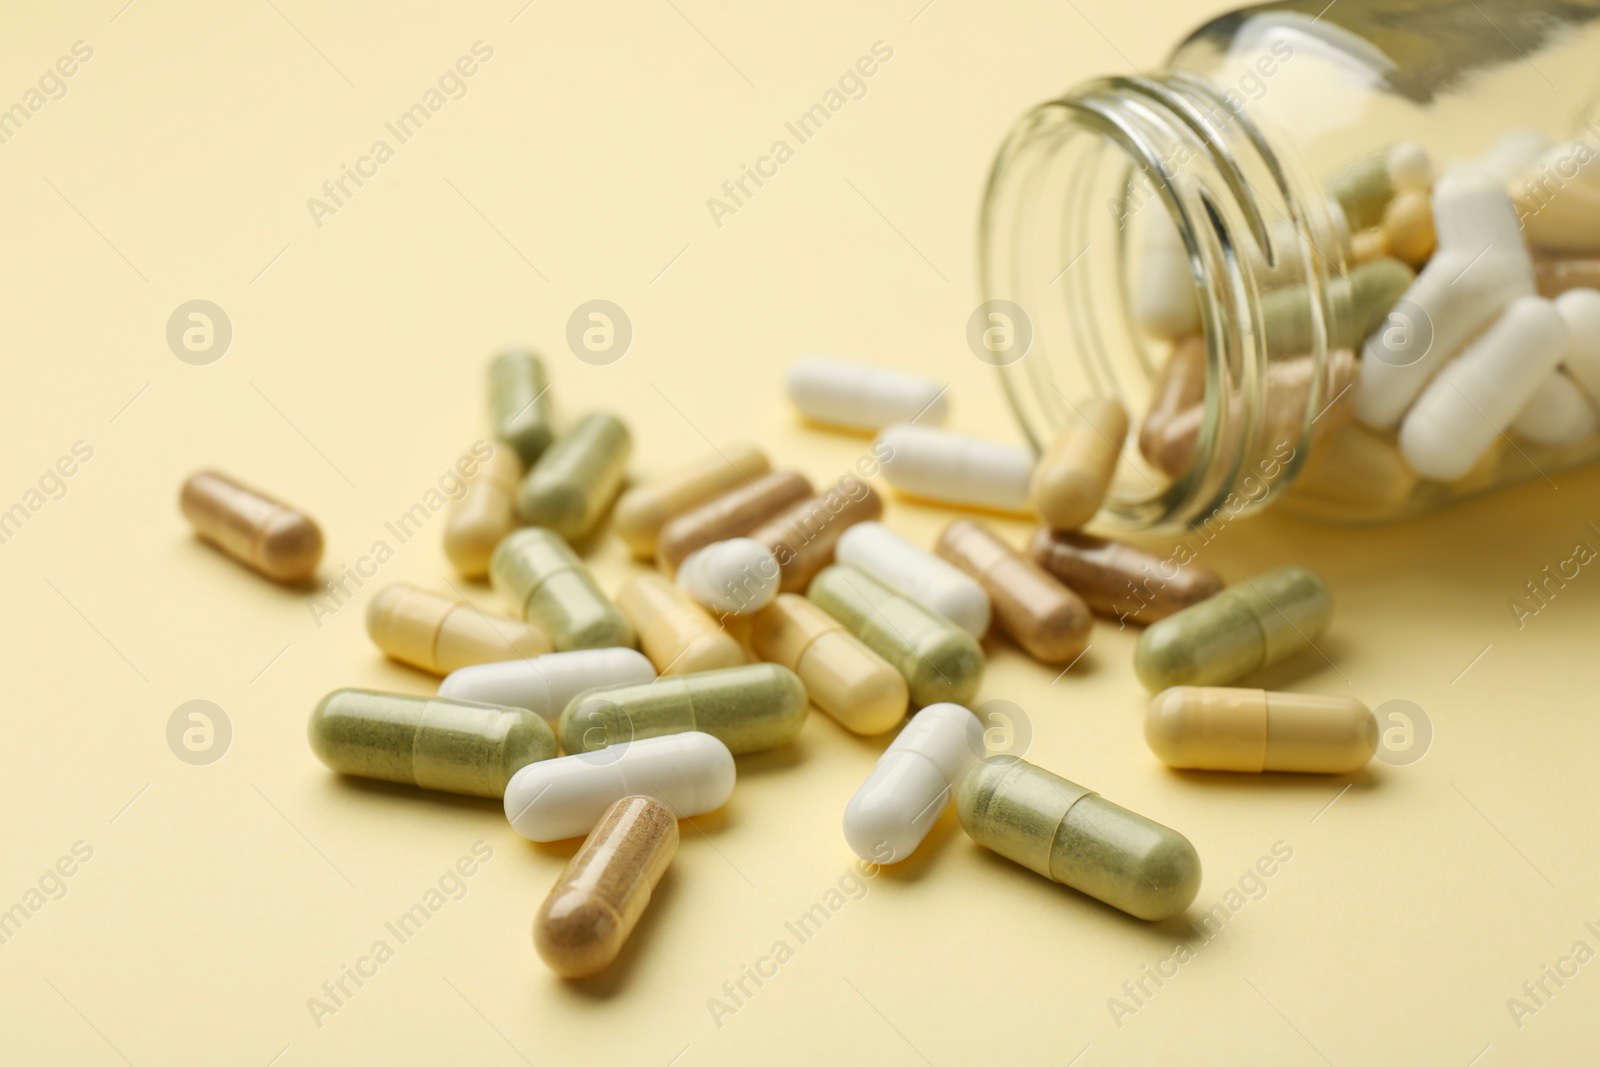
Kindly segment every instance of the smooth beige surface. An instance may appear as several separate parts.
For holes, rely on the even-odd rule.
[[[1209,9],[1200,4],[815,4],[789,8],[662,2],[362,6],[112,1],[9,8],[0,18],[0,102],[9,104],[80,38],[95,54],[0,152],[0,190],[7,206],[0,507],[15,504],[81,439],[94,453],[0,550],[7,735],[0,761],[0,905],[41,904],[0,949],[0,1027],[6,1063],[154,1064],[1001,1063],[1563,1064],[1591,1061],[1600,964],[1590,958],[1538,1007],[1521,988],[1584,943],[1600,952],[1599,721],[1600,568],[1566,561],[1600,541],[1599,471],[1559,474],[1400,527],[1349,531],[1273,516],[1230,523],[1196,557],[1231,580],[1296,561],[1327,577],[1338,606],[1321,651],[1248,684],[1417,703],[1434,723],[1432,751],[1408,768],[1374,762],[1355,779],[1172,773],[1145,749],[1132,631],[1097,619],[1089,653],[1060,680],[995,637],[979,699],[1012,701],[1031,724],[1026,758],[1189,837],[1204,862],[1192,928],[1136,921],[970,843],[948,812],[907,867],[861,881],[838,820],[888,738],[858,738],[814,711],[795,745],[740,760],[738,788],[722,811],[683,824],[681,850],[613,971],[566,985],[535,957],[528,924],[577,845],[534,846],[512,833],[498,804],[338,780],[308,750],[304,722],[318,698],[341,685],[431,693],[434,679],[385,660],[362,631],[365,598],[402,579],[508,612],[488,587],[461,582],[442,555],[443,509],[404,542],[386,526],[423,501],[486,425],[482,369],[499,346],[524,341],[546,352],[561,424],[602,405],[629,418],[638,478],[699,458],[713,442],[750,440],[824,487],[852,468],[871,442],[802,428],[782,396],[786,361],[806,349],[871,360],[948,380],[952,430],[1016,442],[992,375],[966,348],[977,205],[992,152],[1019,111],[1085,76],[1150,65]],[[173,503],[183,477],[205,465],[270,488],[314,516],[328,537],[324,576],[366,568],[380,538],[393,555],[319,627],[302,592],[275,587],[194,539]],[[318,230],[304,205],[481,38],[495,57]],[[894,58],[718,230],[705,205],[881,38]],[[609,367],[578,361],[563,342],[571,310],[596,297],[618,302],[633,319],[633,347]],[[233,346],[209,367],[179,362],[163,336],[174,307],[200,297],[227,309]],[[195,698],[216,702],[232,721],[231,747],[209,767],[180,762],[165,740],[173,710]],[[950,515],[886,496],[885,522],[926,549]],[[306,1003],[348,965],[374,972],[319,1027]],[[635,565],[609,534],[584,549],[609,594]],[[757,966],[773,976],[717,1021],[706,1003]],[[443,880],[439,907],[403,942],[388,929]],[[1521,614],[1508,607],[1547,566],[1571,574]],[[66,895],[28,897],[60,859]],[[989,519],[1015,545],[1026,527]],[[1538,1009],[1513,1022],[1510,996]]]

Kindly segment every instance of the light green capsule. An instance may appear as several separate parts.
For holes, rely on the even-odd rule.
[[[489,384],[491,419],[495,437],[513,447],[522,458],[525,465],[531,466],[544,452],[553,439],[552,407],[548,393],[549,382],[542,360],[526,349],[512,349],[504,352],[492,362],[489,373]]]
[[[1332,596],[1321,579],[1305,568],[1286,565],[1234,585],[1213,596],[1147,627],[1135,651],[1135,670],[1151,693],[1179,685],[1211,686],[1226,685],[1309,647],[1326,630],[1332,615]]]
[[[762,663],[658,679],[652,682],[591,690],[572,699],[559,718],[557,733],[567,754],[593,751],[617,743],[666,734],[700,731],[720,739],[734,755],[764,750],[788,743],[800,732],[810,704],[806,689],[794,672],[776,664]]]
[[[356,689],[339,689],[327,695],[314,709],[307,728],[311,747],[323,764],[343,774],[415,785],[423,788],[484,797],[503,797],[508,780],[523,766],[555,756],[555,736],[541,716],[525,709]]]
[[[1349,272],[1348,279],[1332,279],[1326,286],[1328,311],[1333,320],[1334,333],[1329,340],[1332,348],[1358,348],[1385,320],[1390,310],[1411,285],[1416,275],[1407,265],[1395,259],[1384,257],[1357,266]],[[1277,358],[1308,354],[1313,350],[1314,332],[1311,301],[1306,286],[1296,285],[1273,290],[1261,296],[1260,307],[1269,350]],[[1341,316],[1333,310],[1342,307],[1347,313]]]
[[[566,542],[558,534],[543,528],[524,528],[502,538],[491,558],[490,573],[492,585],[515,604],[521,617],[536,624],[548,635],[556,651],[610,647],[634,647],[635,634],[625,615],[601,593],[593,578]]]
[[[576,541],[591,531],[613,502],[623,482],[632,445],[631,436],[626,426],[611,413],[590,413],[550,447],[522,481],[517,498],[518,513],[524,522],[551,529],[570,541]]]
[[[976,842],[1053,881],[1064,884],[1141,919],[1160,920],[1179,914],[1194,900],[1201,881],[1201,864],[1194,847],[1183,835],[1104,799],[1100,795],[1014,756],[1000,755],[981,760],[964,778],[958,794],[958,815],[963,828]]]
[[[965,630],[893,591],[853,566],[836,564],[823,569],[812,581],[806,595],[898,670],[907,681],[912,703],[921,706],[943,702],[966,704],[974,696],[981,681],[985,664],[981,647]]]
[[[1386,153],[1379,153],[1352,163],[1331,175],[1326,182],[1327,191],[1343,212],[1351,233],[1381,224],[1384,210],[1395,191],[1391,177]]]

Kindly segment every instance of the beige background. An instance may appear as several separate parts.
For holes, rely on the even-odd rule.
[[[382,525],[412,506],[483,429],[481,368],[495,346],[521,339],[548,352],[562,418],[604,403],[632,421],[643,476],[743,437],[821,481],[846,470],[867,443],[798,427],[780,393],[785,361],[809,348],[920,370],[951,382],[954,429],[1013,438],[996,386],[961,338],[974,303],[973,224],[990,154],[1017,113],[1085,76],[1156,63],[1174,39],[1221,4],[812,4],[774,11],[697,0],[367,5],[112,1],[9,8],[0,19],[0,104],[9,105],[79,39],[95,53],[0,151],[6,233],[0,509],[16,503],[79,440],[94,454],[0,551],[8,731],[0,763],[0,910],[20,902],[76,843],[93,853],[0,949],[0,1042],[7,1062],[117,1064],[886,1062],[1149,1063],[1564,1063],[1592,1058],[1600,964],[1589,963],[1518,1029],[1505,1002],[1581,940],[1600,951],[1600,864],[1594,845],[1598,576],[1588,567],[1520,630],[1507,601],[1581,540],[1599,548],[1600,471],[1562,473],[1398,528],[1336,531],[1274,514],[1231,527],[1200,557],[1234,579],[1286,560],[1310,564],[1329,578],[1340,608],[1322,651],[1275,683],[1421,705],[1436,729],[1425,759],[1344,779],[1176,775],[1144,749],[1130,633],[1100,624],[1089,656],[1059,680],[996,639],[981,698],[1014,701],[1032,722],[1031,758],[1189,835],[1206,867],[1194,921],[1281,840],[1294,854],[1208,944],[1179,923],[1143,925],[977,849],[948,816],[912,862],[877,877],[803,946],[784,929],[851,871],[838,815],[886,740],[851,737],[818,712],[792,749],[743,760],[733,801],[695,824],[626,956],[604,980],[564,985],[533,954],[529,919],[574,846],[536,847],[513,836],[496,804],[338,781],[310,755],[303,723],[321,694],[347,684],[429,692],[432,679],[383,660],[366,640],[360,612],[376,585],[401,579],[447,589],[438,518],[403,546]],[[182,477],[212,464],[300,503],[325,525],[330,576],[384,538],[398,551],[353,603],[316,626],[303,593],[275,588],[193,540],[173,505]],[[841,113],[720,229],[704,204],[881,39],[895,54]],[[305,205],[479,39],[495,50],[467,87],[318,229]],[[571,309],[598,296],[627,309],[636,339],[614,366],[582,364],[562,342]],[[195,297],[216,301],[233,322],[232,348],[209,367],[180,363],[163,337],[172,309]],[[191,767],[167,747],[168,717],[193,698],[223,707],[234,732],[223,759]],[[413,939],[399,946],[385,928],[481,840],[494,855]],[[719,1028],[706,1003],[782,938],[796,954]],[[306,1002],[383,938],[395,954],[319,1028]],[[1107,1001],[1187,938],[1195,957],[1118,1027]],[[894,501],[888,523],[926,545],[947,516]],[[603,585],[613,590],[630,566],[611,537],[592,552]]]

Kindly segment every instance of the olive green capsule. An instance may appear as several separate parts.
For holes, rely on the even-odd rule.
[[[1201,862],[1191,843],[1182,834],[1110,802],[1096,793],[1016,757],[1001,754],[980,761],[966,776],[957,795],[958,814],[963,829],[978,843],[1035,872],[1144,920],[1161,920],[1181,913],[1196,897],[1201,877]]]
[[[1383,324],[1396,301],[1400,299],[1415,279],[1415,271],[1397,259],[1383,257],[1359,265],[1349,270],[1348,279],[1333,279],[1324,287],[1333,332],[1328,345],[1333,348],[1359,348],[1371,333]],[[1261,296],[1260,307],[1269,351],[1277,358],[1302,355],[1313,352],[1316,326],[1312,317],[1312,299],[1305,285],[1293,285],[1271,291]],[[1334,309],[1346,308],[1347,315],[1334,314]]]
[[[1305,568],[1286,565],[1240,583],[1147,627],[1135,651],[1135,670],[1151,693],[1181,685],[1210,686],[1226,685],[1313,645],[1331,622],[1332,596],[1321,579]]]
[[[837,564],[825,568],[811,581],[807,596],[901,673],[907,682],[912,703],[921,706],[943,702],[966,704],[975,695],[984,673],[984,657],[980,645],[965,630],[893,591],[853,566]]]
[[[521,617],[536,624],[548,635],[556,651],[609,647],[633,647],[636,635],[626,617],[603,594],[582,562],[560,536],[543,528],[524,528],[502,538],[490,561],[491,584],[515,604]]]
[[[576,541],[591,531],[613,502],[623,483],[632,445],[631,434],[620,420],[609,413],[597,412],[587,415],[545,452],[522,481],[517,498],[518,513],[524,522],[554,530],[569,541]]]
[[[495,437],[515,449],[525,465],[532,466],[554,439],[552,409],[548,394],[549,382],[542,360],[524,348],[504,351],[492,362],[489,373],[490,413]]]
[[[788,743],[798,734],[806,718],[810,700],[802,682],[792,671],[775,664],[762,663],[657,679],[651,682],[590,690],[574,698],[561,714],[556,731],[567,754],[595,751],[616,743],[667,734],[698,731],[715,736],[735,755],[768,749]]]
[[[320,701],[310,717],[308,733],[312,750],[327,767],[344,774],[415,785],[423,788],[484,797],[503,797],[509,779],[523,766],[555,756],[555,736],[543,718],[529,710],[439,698],[422,697],[351,688],[333,691]]]

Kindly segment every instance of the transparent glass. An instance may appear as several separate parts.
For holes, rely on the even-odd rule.
[[[1516,287],[1468,262],[1453,293],[1474,292],[1461,318],[1442,325],[1413,302],[1413,273],[1456,263],[1432,249],[1438,176],[1470,171],[1506,196],[1514,237],[1482,263],[1527,254],[1527,292],[1600,286],[1600,167],[1581,167],[1600,151],[1595,92],[1600,83],[1600,2],[1533,0],[1318,0],[1253,6],[1222,17],[1191,34],[1161,71],[1093,81],[1028,113],[1012,128],[993,165],[980,225],[980,277],[994,322],[1025,316],[1032,341],[1019,357],[994,352],[1003,385],[1028,440],[1042,450],[1088,395],[1114,395],[1127,407],[1133,424],[1101,519],[1122,530],[1192,527],[1284,500],[1315,516],[1355,523],[1390,519],[1600,456],[1600,395],[1525,373],[1543,405],[1569,401],[1564,439],[1527,402],[1516,423],[1494,414],[1492,441],[1458,477],[1422,477],[1408,461],[1399,427],[1356,417],[1373,360],[1435,372],[1481,338],[1488,307]]]

